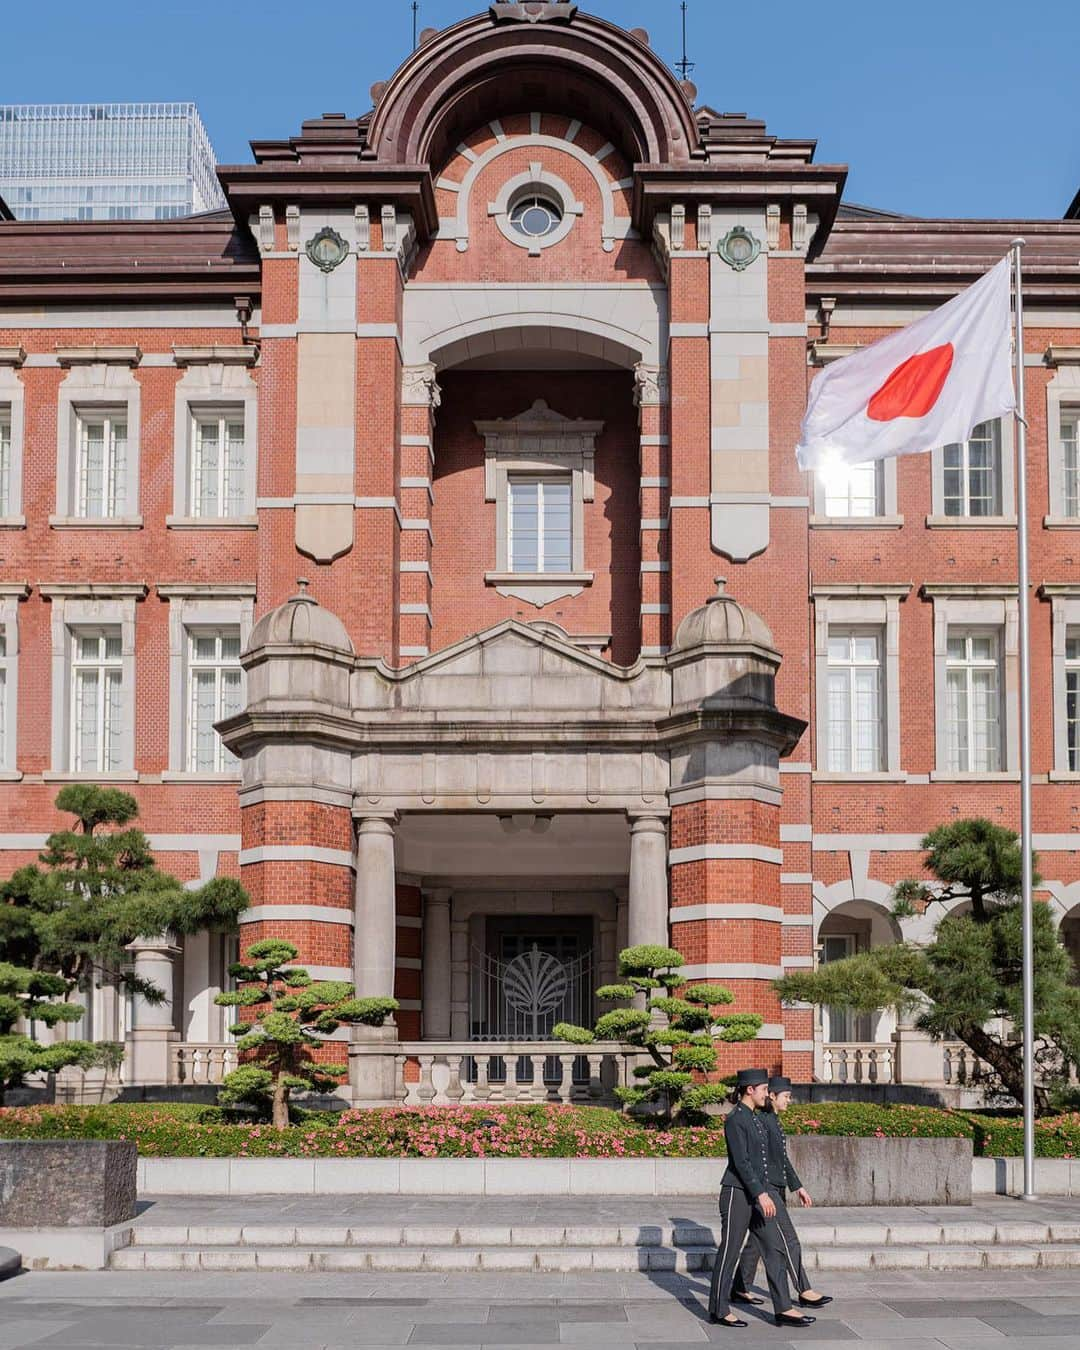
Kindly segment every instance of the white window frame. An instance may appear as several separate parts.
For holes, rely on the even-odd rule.
[[[953,683],[952,676],[963,674],[967,755],[968,763],[947,762],[946,768],[955,774],[981,775],[1002,772],[1005,750],[999,735],[996,741],[996,761],[977,766],[972,762],[976,753],[976,738],[973,733],[977,725],[974,715],[976,687],[975,676],[979,671],[992,671],[994,675],[994,715],[989,720],[999,725],[1004,689],[1001,631],[996,628],[964,626],[950,627],[947,640],[948,647],[961,642],[965,650],[960,660],[947,649],[946,658],[946,756],[952,756],[952,722],[948,715],[949,689]],[[973,643],[989,641],[992,645],[992,655],[984,658],[972,654]]]
[[[1040,589],[1041,596],[1051,602],[1051,632],[1054,747],[1053,766],[1049,774],[1050,780],[1067,781],[1080,781],[1080,773],[1070,767],[1067,720],[1067,684],[1066,671],[1070,664],[1067,660],[1067,642],[1070,637],[1080,636],[1080,583],[1045,583]]]
[[[825,693],[827,758],[824,768],[830,773],[855,776],[882,773],[886,758],[884,667],[885,632],[883,627],[858,625],[834,625],[829,627],[828,646],[839,639],[847,640],[849,651],[845,660],[837,661],[831,650],[827,651],[827,681]],[[876,677],[876,761],[871,768],[855,767],[858,689],[856,677],[857,671],[874,670]],[[834,721],[831,711],[831,685],[838,670],[846,673],[848,713],[847,722],[848,763],[835,769],[831,762],[834,756]],[[859,637],[873,637],[876,656],[873,662],[859,660],[850,648]]]
[[[70,628],[69,647],[71,653],[69,687],[70,708],[69,717],[70,732],[68,766],[71,773],[87,777],[109,775],[121,768],[123,752],[122,736],[124,691],[123,684],[122,634],[119,623],[99,626],[80,625]],[[93,671],[97,678],[96,714],[99,736],[93,764],[80,762],[81,675]],[[120,725],[113,728],[109,716],[110,699],[108,694],[114,674],[120,689]],[[79,654],[80,643],[93,639],[99,645],[99,653],[92,659],[84,659]],[[114,658],[108,655],[107,644],[115,640],[118,649]],[[114,756],[106,752],[114,748],[117,764],[106,762]]]
[[[1073,515],[1066,513],[1066,475],[1065,471],[1066,439],[1062,432],[1066,418],[1080,422],[1080,348],[1050,348],[1046,355],[1056,367],[1054,375],[1047,383],[1046,400],[1048,468],[1048,510],[1043,522],[1047,529],[1080,529],[1080,513]],[[1080,426],[1077,434],[1080,441]],[[1076,453],[1080,456],[1080,445]]]
[[[1015,424],[1012,415],[995,419],[999,424],[997,432],[998,469],[997,484],[999,513],[987,516],[949,515],[945,513],[945,447],[935,448],[931,453],[932,485],[932,509],[926,520],[927,527],[937,528],[1002,528],[1016,525],[1015,484],[1015,455],[1014,444]],[[965,463],[971,441],[964,443]],[[969,484],[965,489],[965,498],[969,488]]]
[[[475,422],[476,428],[485,441],[485,500],[495,504],[495,568],[485,573],[485,581],[501,594],[522,599],[540,608],[558,599],[579,594],[595,575],[585,567],[584,505],[594,500],[594,462],[596,438],[603,429],[603,422],[566,418],[539,400],[516,418]],[[514,477],[568,477],[571,483],[572,566],[569,572],[527,573],[513,571],[510,565],[509,540],[509,478]]]
[[[147,594],[144,583],[120,582],[58,582],[39,585],[40,594],[51,601],[52,679],[51,769],[42,774],[45,781],[138,781],[135,765],[136,731],[135,721],[136,697],[135,632],[137,602]],[[124,717],[119,733],[120,767],[110,772],[74,770],[74,720],[72,714],[73,681],[72,677],[73,635],[79,629],[118,628],[121,636],[121,662]]]
[[[821,583],[813,587],[815,638],[815,779],[826,781],[906,781],[901,752],[900,659],[900,605],[911,590],[910,583]],[[834,773],[829,771],[828,716],[829,634],[836,629],[874,629],[879,633],[880,651],[881,770],[871,773]]]
[[[562,577],[573,570],[573,474],[568,471],[563,473],[529,474],[512,473],[507,475],[508,502],[507,507],[507,554],[510,572],[517,571],[542,577]],[[515,568],[514,516],[513,501],[515,488],[526,484],[535,484],[537,488],[537,566],[535,573],[523,568]],[[547,507],[547,490],[550,486],[566,488],[571,517],[569,566],[564,568],[552,568],[547,566],[548,559],[546,555],[548,540],[546,525]]]
[[[0,781],[19,779],[21,775],[17,769],[18,694],[19,642],[18,605],[29,594],[29,585],[21,582],[0,582],[0,635],[3,639],[0,667],[3,677],[0,690]]]
[[[189,632],[199,629],[239,628],[242,652],[248,643],[253,625],[256,588],[254,583],[161,583],[156,587],[158,595],[169,602],[169,767],[162,775],[163,781],[236,781],[241,775],[241,765],[237,762],[217,772],[190,770],[188,720],[191,693],[188,671]],[[242,697],[246,697],[246,676],[242,676]]]
[[[240,345],[228,347],[174,347],[174,360],[185,372],[177,383],[174,398],[174,468],[172,513],[165,518],[170,529],[250,530],[256,528],[258,416],[257,387],[250,370],[258,357],[255,347]],[[244,457],[240,512],[235,515],[202,516],[197,514],[194,489],[197,424],[202,417],[227,414],[244,423]]]
[[[138,348],[105,349],[92,347],[64,349],[58,354],[62,364],[71,367],[60,387],[58,402],[57,437],[56,513],[48,521],[52,528],[103,529],[133,529],[142,527],[139,502],[141,388],[132,368],[142,358]],[[123,419],[127,428],[123,482],[118,493],[124,504],[121,513],[112,516],[88,517],[79,515],[78,471],[82,419],[105,414]]]
[[[18,369],[26,355],[21,348],[0,347],[0,417],[8,427],[6,506],[0,501],[0,529],[25,527],[25,517],[23,513],[24,409],[24,388]],[[6,494],[0,493],[0,499]]]
[[[12,474],[12,421],[10,405],[0,401],[0,520],[10,517],[11,513]]]
[[[1061,714],[1065,724],[1067,769],[1072,774],[1080,774],[1080,627],[1074,627],[1066,636],[1066,651],[1064,664],[1065,676],[1065,704]],[[1069,687],[1070,682],[1074,685],[1071,693],[1077,715],[1070,718],[1069,713],[1070,692]],[[1076,643],[1076,652],[1070,652],[1069,645]],[[1073,733],[1070,740],[1070,727]]]
[[[76,408],[76,436],[71,493],[73,516],[84,521],[101,522],[122,519],[126,513],[127,406],[96,405]],[[101,425],[102,469],[102,511],[91,515],[86,491],[88,447],[90,428]],[[118,428],[123,428],[123,451],[118,451]]]
[[[813,513],[809,522],[812,528],[826,527],[855,529],[880,528],[897,528],[903,525],[903,517],[897,513],[897,469],[895,456],[876,462],[878,501],[878,510],[871,515],[833,514],[829,513],[829,479],[826,473],[820,471],[813,473]]]
[[[921,593],[934,602],[935,767],[930,774],[931,781],[1016,781],[1018,777],[1019,680],[1018,605],[1016,586],[996,583],[927,583]],[[997,771],[960,771],[950,768],[947,711],[948,636],[951,630],[995,631],[998,635],[999,689],[999,719],[1004,723],[999,739],[1001,766]]]
[[[241,518],[244,514],[244,482],[248,449],[243,403],[213,407],[191,406],[191,451],[189,469],[189,510],[193,519],[220,522]],[[202,512],[199,507],[200,454],[204,427],[216,424],[219,448],[218,465],[216,473],[217,498],[219,510],[213,514]],[[239,472],[239,510],[230,512],[225,509],[231,494],[227,489],[232,486],[229,477],[227,447],[229,443],[228,428],[238,423],[241,428],[242,460]]]
[[[185,761],[187,772],[195,774],[228,775],[237,767],[237,762],[218,737],[214,751],[214,763],[208,767],[195,764],[196,740],[196,675],[210,671],[214,677],[215,724],[225,716],[223,705],[224,671],[235,670],[239,677],[239,703],[243,702],[243,681],[239,658],[242,643],[240,625],[236,623],[211,627],[193,626],[186,628],[186,678]],[[213,660],[204,660],[197,655],[197,644],[200,639],[212,638],[217,649],[226,637],[234,635],[239,645],[236,664],[226,662],[218,649]]]

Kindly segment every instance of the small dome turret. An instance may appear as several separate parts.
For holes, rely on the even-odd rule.
[[[689,612],[681,621],[675,634],[672,651],[681,651],[698,646],[717,644],[740,645],[750,644],[774,651],[773,637],[766,623],[756,612],[741,604],[725,591],[726,578],[718,577],[716,581],[719,590],[703,605]]]
[[[316,644],[354,654],[353,644],[341,620],[331,611],[323,607],[307,592],[308,579],[298,578],[299,591],[282,604],[265,615],[254,625],[248,645],[249,651],[264,645],[301,644]]]

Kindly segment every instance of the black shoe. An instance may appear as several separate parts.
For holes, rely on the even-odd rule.
[[[744,1320],[737,1318],[730,1320],[719,1317],[715,1312],[709,1312],[709,1319],[710,1323],[731,1328],[745,1328],[749,1324]]]
[[[732,1294],[730,1301],[757,1306],[764,1305],[765,1299],[750,1294]]]
[[[820,1308],[833,1301],[833,1297],[823,1295],[815,1300],[808,1299],[800,1295],[798,1303],[802,1306],[812,1308]]]
[[[816,1318],[803,1315],[795,1318],[780,1314],[775,1315],[775,1322],[778,1327],[806,1327],[816,1322]]]

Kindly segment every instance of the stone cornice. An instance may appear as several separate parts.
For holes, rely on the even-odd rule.
[[[29,582],[25,581],[0,581],[0,596],[13,597],[23,600],[29,596],[31,589]]]
[[[175,363],[179,366],[187,366],[203,364],[222,364],[252,366],[257,362],[259,355],[259,348],[253,344],[242,345],[238,344],[224,345],[204,346],[173,346],[172,350]]]
[[[958,582],[925,582],[920,588],[920,594],[927,598],[969,597],[974,598],[1015,598],[1018,594],[1018,587],[1016,583],[993,582]]]
[[[0,346],[0,366],[12,366],[17,367],[22,365],[26,358],[26,350],[20,345]]]
[[[159,596],[168,599],[179,597],[188,598],[250,598],[256,595],[257,588],[255,582],[233,582],[215,583],[193,582],[176,582],[172,583],[158,583],[155,588]]]
[[[904,598],[911,592],[914,583],[862,582],[815,583],[810,590],[811,598],[842,598],[887,597],[892,596]]]
[[[47,598],[121,598],[132,597],[143,600],[148,593],[148,584],[143,582],[105,581],[65,581],[61,582],[39,582],[37,586],[39,594]]]
[[[58,363],[62,367],[91,364],[112,364],[134,366],[138,365],[142,358],[142,353],[138,345],[106,345],[88,344],[82,345],[56,346],[55,352]]]
[[[729,707],[681,710],[658,720],[657,728],[661,741],[668,745],[682,745],[694,742],[752,738],[773,746],[782,757],[792,752],[805,732],[808,724],[803,720],[762,704],[734,703]]]

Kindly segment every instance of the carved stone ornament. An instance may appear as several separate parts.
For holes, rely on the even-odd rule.
[[[495,23],[516,22],[537,23],[541,22],[570,23],[576,13],[578,6],[570,0],[526,0],[522,3],[511,3],[506,0],[500,0],[490,6],[490,15]]]
[[[348,256],[349,248],[345,239],[329,226],[320,229],[305,245],[305,251],[310,260],[322,271],[328,273],[335,269]]]
[[[736,271],[742,271],[749,267],[761,252],[761,242],[741,225],[736,225],[718,242],[717,251],[722,260]]]

